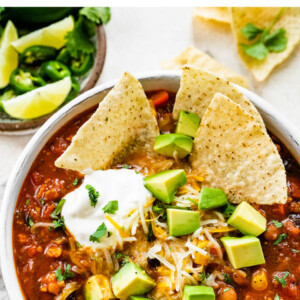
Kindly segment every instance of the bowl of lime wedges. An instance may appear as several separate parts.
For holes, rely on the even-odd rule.
[[[110,9],[106,7],[85,7],[81,8],[59,7],[10,7],[0,9],[0,134],[27,134],[33,132],[45,122],[53,113],[72,100],[78,95],[94,87],[100,77],[104,64],[106,52],[106,39],[104,26],[110,19]]]

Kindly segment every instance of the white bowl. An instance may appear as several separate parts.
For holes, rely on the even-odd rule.
[[[23,151],[16,164],[9,178],[5,191],[1,211],[1,244],[0,249],[2,272],[6,287],[8,291],[10,298],[14,300],[23,298],[19,285],[13,258],[12,237],[12,227],[14,211],[17,199],[24,180],[33,162],[38,154],[45,144],[61,127],[78,114],[99,103],[116,83],[116,81],[100,85],[92,89],[81,95],[76,99],[65,106],[52,116],[36,133],[32,138]],[[243,88],[238,87],[244,95],[250,99],[260,112],[268,129],[279,138],[297,160],[300,164],[300,132],[285,118],[281,115],[269,104],[264,100],[255,94]],[[161,89],[165,89],[176,93],[179,87],[181,71],[160,71],[136,76],[140,81],[146,91]]]

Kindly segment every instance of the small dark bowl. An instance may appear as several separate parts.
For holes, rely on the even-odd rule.
[[[3,113],[3,117],[0,114],[0,134],[11,135],[18,135],[29,134],[35,132],[55,111],[47,115],[31,120],[24,120],[12,119],[8,117],[3,118],[7,114]],[[81,90],[79,94],[81,94],[87,91],[95,86],[102,72],[104,65],[106,54],[106,36],[104,26],[100,24],[97,28],[96,40],[96,51],[95,60],[93,68],[89,73],[87,81]]]

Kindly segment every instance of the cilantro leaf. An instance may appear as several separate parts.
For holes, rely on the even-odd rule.
[[[227,203],[226,207],[225,205],[225,208],[222,213],[223,213],[224,217],[229,218],[233,213],[236,207],[236,206],[230,204],[230,203]]]
[[[54,219],[58,219],[60,217],[58,217],[61,213],[63,206],[66,200],[65,199],[61,199],[58,203],[53,211],[50,216]]]
[[[229,274],[225,273],[221,274],[224,276],[224,279],[226,283],[231,284],[233,283],[233,279],[232,278]]]
[[[205,281],[206,277],[206,274],[203,270],[203,272],[199,274],[200,280],[201,282]]]
[[[73,182],[73,184],[75,187],[78,183],[78,178],[75,178]]]
[[[62,227],[62,229],[65,225],[64,221],[64,217],[60,217],[60,218],[53,220],[54,228],[55,229]]]
[[[257,36],[263,32],[263,29],[261,29],[257,27],[252,23],[248,23],[248,24],[244,26],[241,30],[241,32],[244,36],[245,37],[249,40],[255,39]]]
[[[28,220],[28,224],[31,228],[34,224],[34,222],[33,221],[29,216]]]
[[[112,214],[116,214],[115,213],[118,209],[118,201],[116,200],[112,200],[114,201],[109,201],[107,205],[104,206],[102,210],[103,210],[104,213]]]
[[[151,223],[150,223],[148,227],[147,241],[150,242],[154,240],[155,238],[153,231],[153,229]]]
[[[98,243],[100,242],[100,238],[104,236],[107,231],[107,228],[104,222],[97,228],[97,229],[89,238],[90,241],[94,242],[98,242]]]
[[[74,277],[74,273],[70,270],[71,268],[70,264],[68,264],[65,270],[64,274],[62,274],[62,271],[60,267],[56,270],[55,275],[57,280],[60,281],[65,280],[69,278],[73,278]]]
[[[259,42],[252,44],[249,45],[241,44],[241,46],[245,53],[249,56],[255,59],[260,60],[264,60],[269,52],[267,47],[261,42],[259,40]]]
[[[271,33],[273,34],[267,34],[264,38],[265,44],[269,51],[274,52],[281,52],[285,50],[287,45],[286,29],[281,28]]]
[[[281,228],[283,225],[283,223],[275,220],[272,220],[272,222],[277,228]]]
[[[110,21],[111,15],[110,8],[108,7],[84,7],[79,11],[79,15],[84,16],[90,21],[97,24],[103,23],[101,24],[106,24]]]
[[[276,240],[276,241],[272,244],[276,246],[276,245],[280,244],[283,240],[287,238],[287,234],[280,234]]]
[[[80,54],[80,53],[89,54],[94,52],[95,48],[94,44],[92,42],[86,34],[85,35],[84,28],[84,21],[83,17],[80,17],[76,22],[73,31],[68,32],[66,36],[66,47],[67,49],[70,53],[73,58],[78,58]]]
[[[280,300],[279,295],[277,293],[274,298],[274,300]]]
[[[96,191],[94,187],[88,184],[84,187],[88,190],[89,199],[90,197],[90,202],[91,206],[95,207],[98,201],[98,199],[100,195],[98,191]]]
[[[30,202],[30,199],[26,199],[25,206],[28,206]]]
[[[122,253],[116,252],[115,255],[116,259],[120,259],[123,255]]]
[[[285,288],[287,284],[286,280],[285,280],[290,273],[287,271],[286,271],[283,276],[282,278],[278,277],[279,276],[274,276],[275,279],[281,284],[283,289]]]

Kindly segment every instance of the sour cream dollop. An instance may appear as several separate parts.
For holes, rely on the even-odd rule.
[[[152,198],[151,193],[144,187],[143,176],[137,173],[134,170],[122,169],[117,170],[95,171],[85,175],[85,177],[80,187],[65,196],[66,200],[62,210],[62,215],[64,218],[66,226],[80,244],[88,247],[97,248],[116,248],[117,244],[123,242],[124,235],[122,238],[119,230],[107,219],[106,214],[115,221],[129,236],[134,235],[140,218],[142,218],[146,212],[145,204]],[[101,239],[99,243],[90,241],[90,237],[104,221],[107,229],[111,234],[109,237],[106,233]],[[96,206],[92,207],[88,192],[87,185],[91,185],[100,194]],[[107,214],[103,212],[103,208],[111,201],[118,200],[118,210],[113,214]]]

